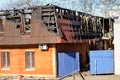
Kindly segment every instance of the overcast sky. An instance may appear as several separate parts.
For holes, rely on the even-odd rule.
[[[4,5],[6,0],[0,0],[0,9],[2,9],[2,5],[3,3]]]
[[[3,9],[4,5],[8,3],[10,0],[0,0],[0,9]]]

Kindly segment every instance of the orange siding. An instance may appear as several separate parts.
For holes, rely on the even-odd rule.
[[[3,51],[10,51],[10,70],[2,70],[1,67],[1,60],[0,63],[0,74],[26,74],[41,75],[51,75],[53,77],[57,74],[53,74],[55,70],[52,69],[56,67],[53,67],[53,64],[55,64],[53,60],[54,58],[52,57],[53,55],[57,51],[52,51],[55,50],[55,45],[49,45],[49,49],[46,51],[40,51],[42,50],[38,49],[38,45],[32,45],[24,46],[24,44],[22,48],[22,46],[7,46],[9,47],[5,46],[0,46],[1,50],[0,48],[0,54],[2,50]],[[26,70],[25,67],[25,51],[28,50],[34,50],[35,54],[35,70]],[[0,56],[0,61],[1,59],[1,54]]]

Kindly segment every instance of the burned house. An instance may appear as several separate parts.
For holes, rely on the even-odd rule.
[[[79,70],[81,65],[82,66],[88,63],[88,61],[89,63],[87,49],[88,51],[89,47],[92,49],[96,49],[96,42],[100,42],[102,38],[103,34],[102,32],[103,26],[103,22],[104,18],[103,17],[93,16],[93,15],[80,12],[63,8],[56,6],[52,5],[49,5],[45,6],[39,6],[33,7],[26,9],[19,9],[7,10],[1,11],[0,16],[0,69],[0,75],[18,75],[31,76],[52,77],[60,76],[66,74],[72,70],[76,70],[71,66],[78,66]],[[62,67],[65,71],[61,72]],[[64,67],[68,65],[69,65],[69,69],[68,71],[68,67]],[[77,61],[77,64],[73,64]],[[72,62],[68,61],[72,60]],[[65,64],[60,64],[63,63]]]

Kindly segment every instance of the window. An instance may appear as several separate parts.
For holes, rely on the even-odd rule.
[[[34,58],[35,60],[34,55],[34,51],[26,51],[26,69],[33,69],[35,66],[35,61]]]
[[[7,69],[11,68],[10,67],[10,56],[9,52],[2,52],[2,59],[1,57],[2,61],[1,59],[2,63],[2,68]]]

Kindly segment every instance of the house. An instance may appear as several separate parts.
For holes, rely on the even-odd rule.
[[[77,59],[77,68],[83,67],[89,62],[88,56],[89,58],[89,56],[87,52],[89,48],[94,49],[96,48],[95,44],[101,42],[102,34],[102,22],[103,18],[84,13],[71,10],[58,7],[59,6],[49,5],[46,6],[39,6],[33,7],[26,9],[15,9],[11,10],[1,11],[0,16],[1,16],[0,21],[0,75],[15,75],[32,76],[49,77],[54,78],[60,75],[63,72],[59,73],[61,71],[59,67],[61,65],[59,61],[64,61],[63,58],[58,55],[64,53],[64,54],[75,53],[72,55],[70,55],[69,60],[72,60],[71,57],[75,56],[74,57],[76,61]],[[69,67],[71,70],[71,66],[75,66],[71,64],[67,68]],[[63,64],[65,67],[66,62],[65,64]],[[73,68],[73,70],[76,69],[76,68]],[[74,65],[75,61],[73,61]]]

